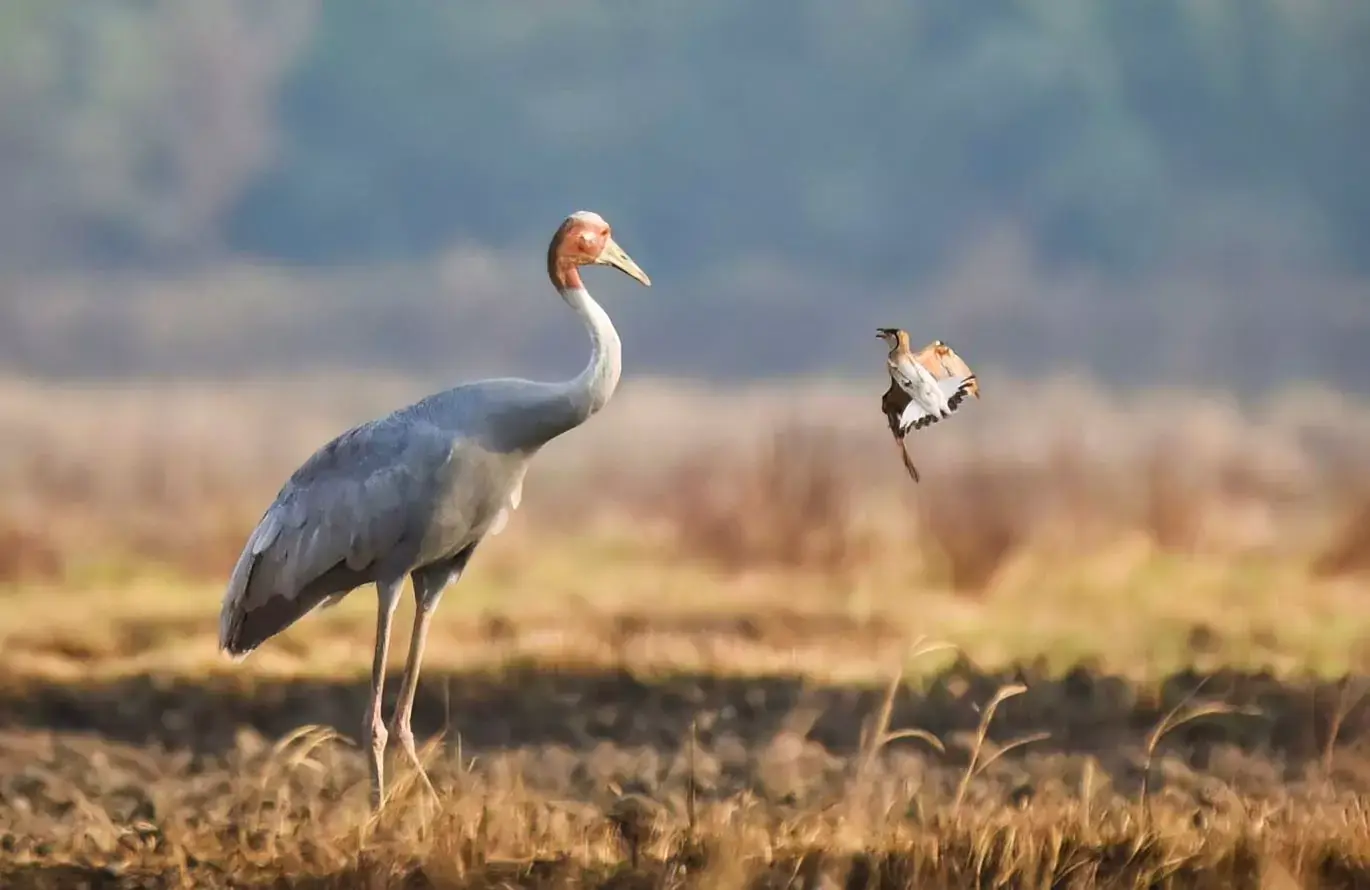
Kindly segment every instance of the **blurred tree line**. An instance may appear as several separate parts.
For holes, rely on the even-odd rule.
[[[709,330],[705,310],[724,312],[736,331],[788,310],[796,338],[842,306],[863,324],[911,323],[935,282],[964,279],[1005,231],[1035,276],[1086,280],[1086,297],[1046,293],[1038,324],[1065,344],[1073,316],[1118,328],[1077,359],[1123,375],[1144,372],[1146,348],[1129,365],[1123,340],[1167,338],[1195,319],[1246,312],[1230,361],[1292,325],[1339,333],[1348,348],[1369,345],[1363,276],[1370,275],[1370,5],[1361,0],[807,0],[775,3],[504,0],[500,3],[226,0],[8,0],[0,17],[0,257],[11,270],[172,269],[243,255],[299,269],[426,261],[457,244],[539,246],[560,216],[578,206],[602,210],[657,281],[677,281],[697,308],[654,307],[654,320],[668,319],[721,354],[736,355],[748,337]],[[1012,351],[1033,295],[1009,295],[976,310],[930,309],[924,317],[982,332],[985,345]],[[849,347],[822,335],[804,360],[800,344],[749,352],[726,372],[823,370]],[[1304,295],[1256,287],[1227,271],[1242,265],[1321,285]],[[665,350],[664,370],[697,370],[698,352]],[[1326,359],[1293,372],[1340,373],[1352,367]],[[1323,307],[1311,320],[1287,307],[1300,300]],[[1199,284],[1175,288],[1155,284],[1162,273]]]

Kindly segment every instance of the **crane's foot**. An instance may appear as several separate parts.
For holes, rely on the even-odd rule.
[[[378,719],[369,722],[365,730],[370,782],[370,799],[372,812],[378,812],[382,805],[384,794],[384,755],[389,735],[383,723]]]
[[[416,772],[421,783],[426,791],[435,802],[439,799],[435,788],[431,782],[418,755],[412,730],[408,725],[402,722],[398,722],[391,728],[402,753]]]

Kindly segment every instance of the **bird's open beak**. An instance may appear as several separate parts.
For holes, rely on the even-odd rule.
[[[613,239],[609,238],[606,243],[598,258],[597,263],[610,266],[623,272],[647,287],[651,286],[650,278]]]

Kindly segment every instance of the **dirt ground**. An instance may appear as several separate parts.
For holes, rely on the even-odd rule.
[[[1059,678],[1025,667],[990,673],[963,661],[895,690],[883,715],[888,687],[823,684],[797,676],[648,675],[529,662],[474,672],[425,673],[414,716],[442,800],[434,806],[393,759],[395,798],[379,821],[367,820],[364,763],[355,746],[366,694],[362,681],[272,679],[246,673],[202,680],[135,676],[76,684],[13,676],[0,678],[0,867],[5,887],[934,886],[1352,887],[1369,883],[1370,709],[1353,683],[1236,673],[1180,674],[1147,684],[1081,667]],[[913,727],[930,736],[878,739]],[[994,705],[996,694],[1020,686],[1026,689]]]

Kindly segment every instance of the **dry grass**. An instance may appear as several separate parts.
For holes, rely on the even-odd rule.
[[[1365,505],[1346,496],[1370,478],[1370,412],[1304,397],[1244,415],[1215,400],[1172,393],[1119,406],[1080,388],[986,401],[914,442],[924,484],[909,484],[866,388],[710,395],[651,385],[626,390],[610,411],[538,459],[520,516],[480,556],[435,620],[415,717],[443,800],[430,810],[401,770],[392,805],[378,822],[366,814],[363,762],[350,741],[360,723],[374,612],[364,591],[292,628],[236,667],[214,653],[217,594],[246,531],[289,470],[332,433],[426,388],[407,382],[350,386],[326,385],[95,390],[0,386],[0,598],[0,884],[6,887],[997,886],[1347,887],[1370,881],[1370,705],[1356,677],[1370,670],[1370,619],[1363,607]],[[964,656],[923,653],[916,640],[948,639]]]
[[[1330,739],[1325,769],[1306,721],[1328,718],[1326,688],[1253,677],[1208,678],[1211,693],[1261,705],[1259,716],[1223,721],[1238,705],[1194,697],[1205,678],[1181,676],[1154,687],[1079,672],[1058,681],[1034,676],[1024,685],[962,667],[949,670],[924,690],[825,687],[764,680],[721,686],[706,677],[649,681],[528,669],[496,678],[465,677],[442,711],[432,699],[420,701],[421,732],[443,719],[447,735],[424,753],[441,796],[434,806],[401,769],[380,819],[367,814],[363,759],[345,735],[299,721],[329,714],[355,720],[361,689],[325,706],[340,690],[163,688],[153,700],[135,695],[120,727],[106,726],[103,740],[38,727],[0,736],[0,841],[6,887],[67,886],[78,877],[105,886],[285,887],[652,886],[745,886],[826,882],[886,886],[1129,886],[1264,887],[1278,874],[1300,886],[1349,887],[1370,878],[1370,760],[1362,742]],[[5,706],[21,724],[62,726],[41,689],[12,690]],[[117,740],[167,732],[147,722],[154,701],[190,728],[171,751]],[[1341,715],[1343,729],[1363,734],[1370,715],[1356,707]],[[67,715],[103,713],[93,698],[67,701]],[[929,729],[890,731],[917,720]]]

